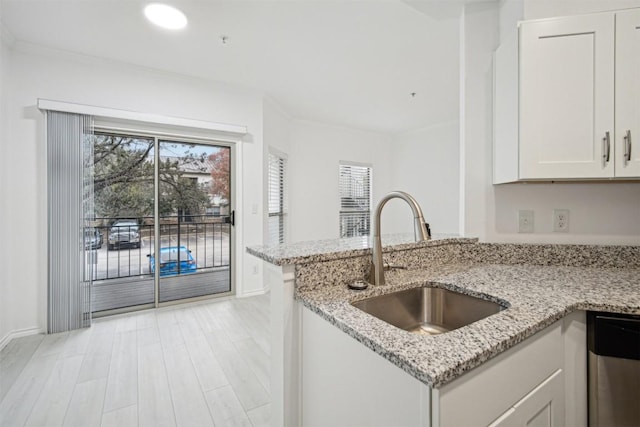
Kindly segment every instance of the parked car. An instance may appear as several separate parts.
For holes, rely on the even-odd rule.
[[[160,249],[160,276],[168,276],[172,275],[193,273],[197,271],[197,265],[190,251],[184,246],[172,246],[170,247],[164,247]],[[155,258],[153,254],[148,254],[149,260],[149,265],[151,274],[155,274]]]
[[[134,220],[117,220],[112,225],[109,232],[107,249],[109,250],[120,249],[127,246],[135,248],[140,248],[139,224]]]
[[[100,249],[103,243],[103,239],[102,235],[100,231],[94,228],[89,228],[84,230],[84,241],[85,249]]]

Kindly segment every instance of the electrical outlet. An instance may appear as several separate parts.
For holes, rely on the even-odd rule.
[[[259,270],[258,265],[254,265],[252,269],[252,273],[253,275],[257,275],[259,272]]]
[[[534,233],[534,210],[518,210],[518,233]]]
[[[570,211],[567,209],[554,209],[553,214],[553,232],[569,232],[569,225]]]

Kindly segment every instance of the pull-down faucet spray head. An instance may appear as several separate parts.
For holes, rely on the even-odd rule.
[[[396,198],[402,199],[411,207],[414,217],[414,234],[416,242],[429,240],[429,235],[426,228],[422,210],[417,202],[412,196],[405,192],[399,191],[393,191],[384,196],[377,205],[374,216],[372,232],[372,241],[373,247],[371,267],[369,277],[369,283],[376,285],[382,285],[385,283],[384,274],[384,267],[382,255],[382,250],[380,226],[380,221],[382,209],[389,200]]]

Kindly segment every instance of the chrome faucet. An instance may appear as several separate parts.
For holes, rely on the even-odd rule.
[[[384,206],[389,200],[396,198],[401,199],[408,203],[413,212],[414,218],[414,235],[416,242],[429,240],[429,236],[426,227],[422,211],[418,203],[412,196],[405,192],[399,191],[393,191],[384,196],[377,205],[375,212],[373,223],[372,242],[373,246],[372,259],[368,283],[375,285],[385,285],[384,270],[384,265],[382,253],[382,248],[380,226],[381,213]]]

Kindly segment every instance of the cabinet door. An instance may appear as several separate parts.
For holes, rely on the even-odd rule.
[[[632,9],[616,13],[616,105],[615,112],[616,116],[615,155],[615,175],[619,177],[640,177],[640,9]]]
[[[613,177],[614,173],[613,139],[614,125],[614,13],[565,17],[549,20],[525,22],[520,28],[520,179],[589,178]],[[609,142],[604,139],[608,132]]]
[[[558,427],[564,425],[564,386],[563,371],[560,369],[552,375],[490,425],[490,427]]]

